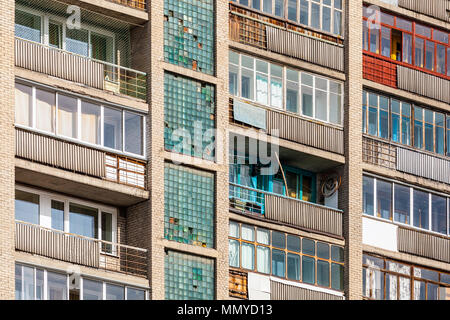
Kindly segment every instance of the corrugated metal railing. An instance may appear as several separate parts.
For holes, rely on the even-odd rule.
[[[398,0],[398,6],[420,13],[449,22],[450,22],[450,0]]]
[[[450,81],[445,79],[416,70],[399,65],[397,68],[397,84],[398,88],[421,95],[427,97],[448,103],[450,103]]]
[[[408,253],[425,257],[450,263],[450,239],[437,236],[410,229],[402,228],[398,228],[398,251]]]
[[[329,43],[320,40],[305,36],[301,34],[269,26],[266,27],[267,41],[267,49],[271,51],[299,59],[307,61],[343,72],[344,70],[344,47]]]
[[[147,1],[145,0],[107,0],[109,1],[117,3],[134,8],[142,10],[146,10],[147,6]]]
[[[394,144],[388,141],[383,141],[373,137],[363,136],[362,153],[362,160],[367,163],[378,165],[387,168],[399,171],[445,183],[450,184],[450,160],[429,154],[422,151]]]
[[[30,253],[81,265],[143,277],[147,277],[147,250],[140,248],[110,242],[81,236],[20,221],[16,221],[15,246],[16,250]]]
[[[111,91],[146,100],[147,85],[146,74],[135,70],[82,56],[56,48],[52,48],[39,43],[34,42],[23,39],[15,38],[15,65],[19,67],[75,82],[87,85],[94,88]]]
[[[318,231],[339,236],[343,236],[343,212],[340,210],[300,200],[271,194],[265,194],[265,217],[270,220],[277,221],[304,228],[311,230]]]
[[[280,138],[296,142],[328,151],[340,154],[344,154],[344,142],[343,129],[334,127],[328,125],[322,124],[317,121],[304,119],[298,116],[267,109],[267,130],[269,135],[275,133],[277,129]]]
[[[102,178],[105,177],[105,152],[68,142],[63,140],[29,131],[16,127],[16,156],[22,158],[44,164],[72,171]]]
[[[146,173],[146,165],[145,161],[134,159],[119,155],[113,154],[108,154],[104,151],[70,142],[63,139],[42,134],[16,127],[16,157],[51,166],[75,172],[113,181],[115,182],[145,189],[146,187],[145,177]]]
[[[343,300],[342,296],[335,295],[324,292],[311,290],[308,289],[290,285],[275,281],[271,280],[271,300]]]
[[[339,236],[343,236],[343,212],[340,210],[313,203],[271,193],[231,183],[229,184],[230,192],[230,208],[245,213],[251,213],[260,215],[269,220],[276,221],[303,228]]]

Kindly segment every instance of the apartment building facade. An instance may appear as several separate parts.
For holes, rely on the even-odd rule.
[[[450,1],[367,0],[65,0],[1,1],[2,90],[0,123],[2,141],[0,239],[0,299],[41,300],[271,299],[275,300],[450,299]]]

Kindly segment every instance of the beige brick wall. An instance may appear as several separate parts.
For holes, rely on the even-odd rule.
[[[14,299],[14,222],[14,152],[15,148],[14,131],[14,19],[14,9],[15,5],[14,1],[8,0],[1,0],[0,5],[2,9],[0,17],[0,54],[1,58],[0,73],[0,90],[1,94],[0,101],[0,155],[2,159],[0,166],[0,204],[1,208],[0,215],[0,299]]]

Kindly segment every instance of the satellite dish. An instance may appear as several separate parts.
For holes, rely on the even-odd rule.
[[[327,176],[323,182],[321,186],[321,192],[325,198],[330,197],[339,189],[339,188],[341,184],[341,178],[339,175],[335,174],[330,174],[332,175]]]

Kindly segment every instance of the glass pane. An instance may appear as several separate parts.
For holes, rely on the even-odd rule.
[[[286,110],[291,112],[298,113],[299,111],[298,107],[299,99],[298,94],[299,96],[299,91],[298,84],[290,81],[288,81],[286,87]]]
[[[394,220],[401,223],[410,224],[410,188],[402,185],[394,184],[394,192],[395,196],[394,203]]]
[[[428,283],[427,286],[427,300],[438,300],[438,285],[430,283]]]
[[[304,256],[302,258],[302,280],[304,283],[315,284],[315,259],[310,257]]]
[[[125,111],[125,151],[128,152],[140,155],[143,155],[143,117],[137,114]]]
[[[62,95],[63,94],[58,94],[58,134],[73,138],[77,138],[77,112],[78,108],[77,103],[77,99]]]
[[[81,101],[81,140],[94,144],[100,144],[101,138],[101,109],[99,105],[93,104],[85,101]]]
[[[412,35],[411,35],[404,33],[403,34],[403,62],[410,64],[412,64]]]
[[[62,25],[55,23],[49,22],[49,46],[55,48],[62,49]]]
[[[396,100],[392,100],[391,103],[391,124],[392,122],[391,131],[391,137],[392,141],[396,142],[400,142],[400,102]]]
[[[50,300],[68,300],[67,276],[67,275],[60,274],[47,271],[47,299]]]
[[[312,195],[313,189],[313,185],[312,187],[313,182],[313,178],[310,176],[303,175],[302,178],[302,194],[301,199],[304,201],[312,202],[313,200],[313,193]]]
[[[344,268],[343,266],[338,264],[332,263],[331,266],[331,288],[333,289],[342,291],[344,288]]]
[[[239,257],[239,241],[235,240],[229,239],[229,266],[235,267],[238,268],[240,267],[239,262],[240,264]]]
[[[416,23],[415,26],[415,33],[423,36],[429,38],[431,38],[431,28],[427,27],[424,26]]]
[[[272,13],[272,0],[263,0],[263,11],[267,13]]]
[[[402,103],[402,124],[401,122],[402,130],[402,139],[401,143],[408,145],[412,144],[411,143],[411,108],[410,104],[404,103]]]
[[[257,73],[256,78],[256,101],[262,104],[268,105],[268,77],[264,75]]]
[[[305,25],[309,25],[309,2],[306,0],[300,0],[300,23]]]
[[[327,92],[315,89],[315,118],[320,120],[327,121],[327,106],[328,108],[327,99]]]
[[[101,224],[102,240],[110,242],[113,242],[113,238],[112,231],[113,233],[113,228],[112,224],[113,218],[112,214],[104,212],[102,212],[101,215]],[[112,245],[110,244],[102,244],[102,251],[110,253],[112,253]]]
[[[97,209],[81,205],[70,203],[69,210],[69,217],[70,233],[72,233],[92,238],[97,238],[98,222],[98,213]]]
[[[415,37],[415,46],[414,44],[415,52],[415,65],[418,67],[423,68],[424,66],[424,42],[426,42],[422,39],[417,37]]]
[[[386,293],[385,300],[397,300],[397,295],[398,277],[394,275],[387,274],[386,277]]]
[[[53,133],[54,131],[54,118],[55,114],[56,102],[55,93],[39,89],[36,89],[36,128],[45,131]]]
[[[51,202],[51,223],[52,229],[54,229],[64,231],[64,204],[65,203],[53,200]]]
[[[437,44],[436,61],[436,72],[440,73],[445,75],[447,73],[445,72],[446,66],[445,61],[446,57],[445,54],[446,48],[442,45]]]
[[[24,287],[23,296],[23,300],[35,300],[35,296],[34,291],[35,287],[34,278],[34,268],[23,266],[23,289]]]
[[[32,126],[32,87],[16,83],[15,82],[15,123],[30,127]]]
[[[333,33],[337,35],[340,35],[342,32],[341,28],[342,22],[342,12],[337,10],[334,10],[334,26]]]
[[[318,259],[317,264],[317,285],[323,286],[325,287],[329,287],[330,283],[329,274],[330,270],[329,269],[329,263]]]
[[[414,281],[414,300],[426,300],[426,291],[425,282],[419,281]]]
[[[302,111],[303,115],[311,117],[313,116],[313,89],[309,87],[307,87],[303,85],[302,88]]]
[[[115,285],[110,284],[106,283],[106,300],[125,300],[125,293],[124,288],[123,286]]]
[[[261,6],[260,4],[261,0],[252,0],[252,7],[257,10],[258,10],[262,9],[260,8]]]
[[[418,190],[413,190],[413,216],[414,226],[425,229],[429,229],[429,221],[428,223],[429,215],[429,194]]]
[[[146,291],[133,288],[127,287],[127,300],[145,300],[145,292]]]
[[[311,3],[311,21],[310,26],[317,29],[320,29],[320,6],[319,4]]]
[[[250,241],[254,241],[255,239],[255,232],[254,227],[247,225],[242,225],[242,239],[245,240]]]
[[[369,22],[370,32],[370,51],[374,53],[379,54],[379,29],[375,23],[373,22]]]
[[[270,251],[269,247],[257,246],[257,271],[263,273],[269,274],[270,272]]]
[[[447,234],[447,199],[433,194],[432,197],[432,230],[443,234]]]
[[[392,217],[391,213],[392,207],[392,183],[386,182],[381,180],[377,180],[377,216],[386,219],[391,219]]]
[[[280,17],[284,17],[284,0],[275,0],[275,15]]]
[[[91,33],[91,57],[97,60],[104,61],[111,63],[114,63],[113,54],[113,38],[99,34]]]
[[[241,69],[241,97],[253,100],[254,98],[253,92],[254,90],[254,83],[253,85],[254,77],[254,72],[250,70],[245,69]]]
[[[94,281],[86,279],[83,279],[83,300],[103,300],[103,286],[102,282]]]
[[[266,244],[269,245],[270,243],[270,232],[267,230],[259,228],[257,228],[257,242],[262,244]]]
[[[425,68],[426,68],[433,71],[434,69],[434,52],[435,52],[434,48],[435,46],[433,42],[427,41],[426,42],[426,51]]]
[[[66,28],[66,50],[70,52],[78,54],[84,56],[89,56],[88,31],[79,29],[72,29]]]
[[[443,32],[435,29],[433,29],[433,39],[437,41],[442,42],[446,44],[448,44],[449,40],[448,42],[449,36],[448,38],[448,33]]]
[[[118,150],[122,150],[122,113],[120,110],[104,107],[104,138],[103,145],[106,147]]]
[[[37,195],[19,190],[15,190],[15,220],[22,221],[34,224],[39,224],[39,195]]]
[[[341,124],[341,96],[336,94],[330,93],[330,117],[329,121],[332,123],[337,124]]]
[[[399,282],[400,282],[399,295],[400,293],[399,299],[402,300],[410,300],[411,298],[411,280],[408,278],[400,277]]]
[[[32,41],[37,42],[41,42],[41,18],[32,14],[27,13],[22,11],[16,10],[15,15],[15,36],[21,38]]]
[[[374,215],[374,178],[363,176],[363,212],[366,214],[370,215]]]
[[[325,243],[319,242],[317,242],[317,257],[325,259],[329,260],[328,259],[330,258],[329,245]]]
[[[315,253],[315,243],[314,241],[309,239],[303,238],[302,241],[302,251],[304,254],[313,255],[314,257]]]
[[[229,236],[237,238],[239,238],[239,224],[235,222],[230,221],[229,224]]]
[[[331,32],[331,8],[323,6],[322,9],[322,30],[329,32]]]
[[[297,174],[290,171],[287,171],[286,174],[286,179],[288,190],[288,196],[293,198],[297,198],[298,194],[297,192],[298,190],[298,178]]]
[[[396,24],[397,28],[399,28],[408,31],[412,32],[412,22],[402,19],[398,17],[396,17]]]
[[[38,269],[36,269],[36,300],[43,300],[44,298],[44,270]]]
[[[283,249],[286,247],[286,243],[285,234],[280,232],[272,231],[272,246]]]
[[[297,0],[288,0],[288,9],[287,7],[288,12],[287,17],[288,19],[293,21],[297,21]]]
[[[288,253],[287,256],[287,278],[293,280],[300,280],[300,259],[299,255]]]
[[[444,154],[444,142],[445,138],[444,127],[445,122],[444,120],[445,116],[443,114],[435,112],[435,152],[440,154]]]
[[[283,83],[281,79],[272,77],[270,81],[270,103],[273,107],[278,108],[282,108],[283,106]]]
[[[389,110],[388,106],[389,106],[389,99],[383,96],[379,96],[379,135],[381,138],[388,139],[389,137]]]
[[[242,252],[242,268],[253,270],[255,265],[254,263],[255,257],[255,250],[254,245],[246,243],[242,243],[242,248],[241,246]]]
[[[291,251],[300,252],[300,238],[296,236],[291,235],[287,235],[287,249]]]
[[[344,249],[341,247],[336,246],[332,245],[331,248],[331,258],[333,261],[340,262],[344,262]]]
[[[15,300],[23,300],[23,291],[22,284],[23,286],[22,271],[22,265],[16,264],[15,265]]]
[[[391,29],[383,26],[381,28],[381,54],[386,57],[390,57],[391,51],[391,47],[390,49],[391,43]]]
[[[238,94],[238,70],[239,70],[237,66],[229,64],[229,91],[231,95],[233,95],[237,96]]]
[[[279,250],[273,249],[272,252],[272,275],[284,278],[285,276],[285,252]]]

